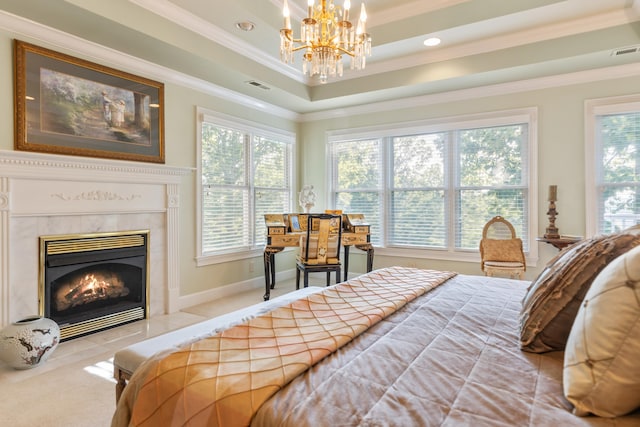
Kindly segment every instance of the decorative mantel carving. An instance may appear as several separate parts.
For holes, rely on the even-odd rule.
[[[143,197],[139,194],[121,195],[113,192],[97,190],[88,192],[84,192],[74,195],[67,195],[60,193],[52,194],[51,197],[55,197],[65,201],[77,200],[96,201],[124,200],[127,201]]]
[[[0,211],[8,211],[9,209],[9,202],[10,198],[8,192],[0,192]]]

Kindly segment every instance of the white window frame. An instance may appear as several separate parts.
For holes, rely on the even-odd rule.
[[[596,154],[599,135],[596,134],[597,120],[597,116],[611,114],[620,114],[640,111],[640,94],[638,95],[632,95],[586,100],[584,109],[585,120],[585,200],[586,208],[585,217],[586,237],[592,237],[600,233],[598,229],[599,213],[598,198],[601,172]]]
[[[293,211],[293,206],[295,202],[296,176],[296,134],[292,132],[270,127],[203,108],[198,106],[197,111],[197,169],[196,201],[197,207],[196,212],[197,234],[196,242],[197,246],[196,265],[200,266],[230,262],[250,258],[261,255],[264,250],[264,245],[256,245],[249,249],[208,254],[203,253],[202,199],[203,195],[202,174],[202,126],[204,122],[212,123],[262,137],[269,137],[291,144],[291,161],[288,174],[291,178],[289,196],[290,202],[289,211]],[[252,226],[255,222],[255,211],[253,211],[250,218],[246,218],[250,225],[255,240],[255,231]],[[253,177],[250,177],[249,187],[254,188]]]
[[[386,125],[330,131],[326,134],[327,145],[326,152],[327,159],[330,159],[330,144],[336,141],[389,138],[395,136],[449,131],[467,128],[476,128],[528,123],[528,168],[527,172],[529,209],[527,225],[528,235],[519,237],[528,240],[528,250],[525,254],[528,266],[536,267],[538,259],[537,231],[538,225],[538,151],[537,147],[538,133],[538,109],[534,107],[475,114]],[[376,255],[465,262],[480,262],[479,251],[444,249],[422,249],[385,247],[383,242],[383,247],[376,247]],[[329,183],[326,204],[333,207],[333,165],[328,161],[326,171]],[[453,217],[448,215],[448,232],[453,233],[452,223]],[[385,208],[382,212],[381,222],[385,224],[388,213]],[[388,164],[384,171],[384,180],[388,183]],[[386,183],[384,191],[389,191]],[[452,211],[450,205],[447,210]]]

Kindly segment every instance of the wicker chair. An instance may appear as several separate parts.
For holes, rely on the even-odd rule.
[[[523,275],[526,270],[526,263],[521,239],[516,237],[516,233],[512,224],[501,216],[496,216],[486,223],[483,229],[482,239],[480,243],[481,267],[486,276],[507,275],[511,278],[523,279]]]
[[[301,236],[300,247],[300,251],[296,261],[296,289],[299,289],[300,276],[301,272],[304,274],[304,287],[308,287],[308,274],[311,272],[326,272],[326,285],[330,286],[330,276],[331,272],[336,272],[336,284],[340,279],[341,264],[340,259],[340,252],[342,225],[342,215],[326,214],[309,214],[306,233]]]

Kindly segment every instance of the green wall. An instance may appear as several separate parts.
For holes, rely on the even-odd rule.
[[[167,166],[195,168],[197,159],[196,144],[197,107],[201,107],[265,125],[282,129],[292,132],[299,132],[299,126],[296,122],[242,106],[237,103],[170,83],[165,83],[165,157]],[[201,267],[196,267],[196,196],[197,175],[195,171],[182,179],[180,206],[180,273],[181,295],[188,295],[222,286],[256,279],[263,283],[263,266],[261,253],[252,258],[234,262],[209,265]],[[37,40],[0,30],[0,90],[5,96],[0,97],[0,150],[12,150],[14,145],[13,122],[13,38],[56,50],[60,49]],[[293,253],[289,252],[278,257],[278,271],[292,266],[295,259]],[[138,74],[131,70],[122,70]]]
[[[374,113],[348,116],[338,119],[295,122],[239,105],[233,102],[173,84],[165,84],[165,97],[166,165],[196,168],[196,108],[201,107],[271,126],[298,133],[298,186],[313,184],[318,192],[317,210],[326,208],[326,160],[325,140],[327,131],[334,130],[527,107],[537,107],[539,116],[538,142],[539,198],[545,201],[547,185],[557,184],[559,189],[558,216],[556,223],[563,234],[585,235],[584,122],[584,101],[588,99],[640,93],[640,78],[631,77],[504,95],[487,96]],[[180,268],[181,296],[189,295],[226,285],[250,281],[262,283],[262,254],[240,261],[196,267],[196,193],[197,177],[195,173],[184,178],[181,189],[180,232]],[[13,118],[12,39],[16,37],[29,42],[56,49],[37,40],[0,31],[0,89],[4,96],[0,100],[0,149],[13,150]],[[393,265],[408,265],[457,271],[467,274],[481,274],[478,263],[458,262],[446,262],[424,259],[404,259],[377,255],[374,262],[375,268]],[[531,280],[557,251],[548,245],[540,244],[540,261],[537,267],[528,269],[526,277]],[[277,256],[278,272],[294,269],[294,252],[290,251]],[[365,254],[353,249],[350,272],[365,272]],[[546,203],[540,203],[538,233],[542,235],[547,224]]]
[[[575,235],[585,235],[585,143],[584,102],[589,99],[600,98],[640,93],[640,78],[630,77],[582,84],[576,84],[505,95],[486,96],[390,111],[305,123],[299,136],[302,141],[300,170],[304,171],[305,183],[314,184],[318,190],[318,200],[324,201],[326,192],[325,169],[318,160],[326,158],[325,147],[326,132],[337,130],[487,112],[532,107],[538,108],[538,197],[540,201],[537,231],[539,236],[543,235],[548,224],[546,197],[549,185],[558,184],[559,200],[556,205],[559,212],[556,223],[562,234]],[[467,274],[482,274],[479,263],[459,262],[375,256],[374,268],[396,265],[413,266],[456,271]],[[525,278],[532,281],[548,261],[558,251],[548,244],[532,242],[539,245],[539,261],[536,267],[528,269]],[[364,270],[364,256],[360,256],[356,261],[352,261],[353,267],[360,271]]]
[[[167,85],[165,89],[165,120],[167,164],[178,166],[196,167],[197,158],[196,145],[196,108],[200,107],[293,132],[298,132],[296,123],[243,107],[238,104],[174,85]],[[196,267],[196,244],[197,226],[196,222],[197,188],[198,177],[195,171],[192,175],[184,178],[181,190],[180,211],[181,296],[206,290],[211,288],[263,277],[262,255],[252,258],[239,261]],[[289,252],[278,257],[278,264],[284,266],[295,261]]]

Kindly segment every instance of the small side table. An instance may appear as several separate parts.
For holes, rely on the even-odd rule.
[[[558,238],[548,238],[540,237],[536,238],[537,241],[546,243],[550,244],[559,250],[563,249],[582,240],[582,237],[564,237],[562,236]]]

